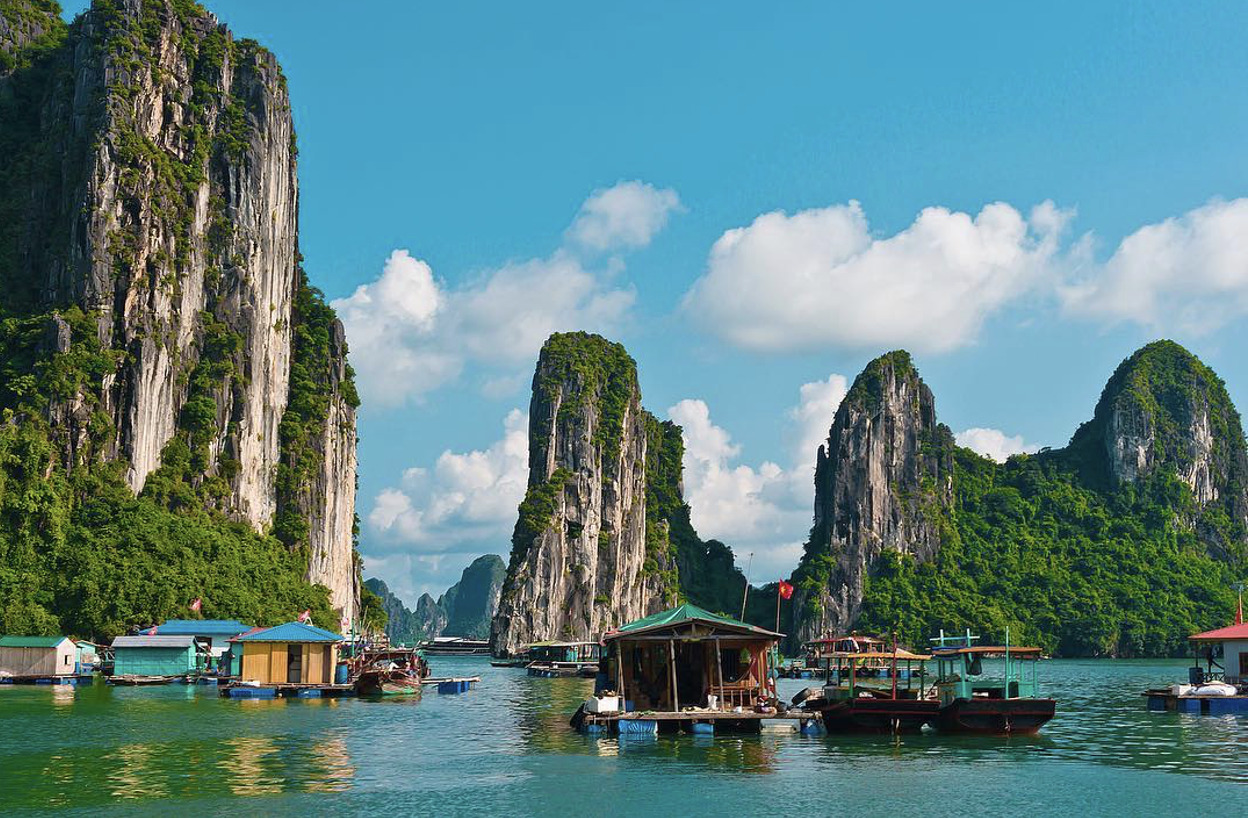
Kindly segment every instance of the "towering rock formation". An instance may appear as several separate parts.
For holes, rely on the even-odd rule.
[[[620,345],[587,333],[554,334],[542,348],[534,377],[530,414],[529,489],[521,505],[500,606],[491,627],[491,644],[497,653],[513,653],[521,644],[546,639],[590,639],[613,627],[658,610],[676,598],[676,572],[666,526],[647,525],[648,428],[659,423],[642,409],[635,363]]]
[[[794,601],[798,639],[809,639],[830,631],[846,631],[858,617],[865,579],[883,550],[890,550],[922,560],[931,559],[940,546],[938,519],[952,503],[952,463],[941,442],[950,440],[950,430],[936,422],[933,394],[920,378],[907,352],[897,350],[872,361],[858,376],[836,412],[827,442],[819,450],[816,461],[814,523],[807,552],[827,565],[827,575],[816,589],[800,586]]]
[[[1190,489],[1198,508],[1216,504],[1224,508],[1232,520],[1246,519],[1247,472],[1246,443],[1238,414],[1222,382],[1212,370],[1178,344],[1163,339],[1143,347],[1119,365],[1108,382],[1096,406],[1093,419],[1080,427],[1069,448],[1082,454],[1087,462],[1105,465],[1105,476],[1114,483],[1137,482],[1162,470],[1171,469]]]
[[[459,581],[438,599],[438,606],[446,612],[447,622],[440,632],[445,635],[484,639],[489,637],[492,620],[498,609],[500,596],[506,575],[506,567],[498,556],[493,554],[480,556],[464,569]]]
[[[816,458],[814,526],[794,581],[793,630],[798,640],[855,627],[899,628],[916,640],[941,627],[1000,628],[1008,624],[1022,638],[1045,640],[1049,649],[1071,654],[1150,655],[1173,650],[1185,633],[1212,627],[1231,613],[1233,579],[1245,576],[1247,487],[1246,441],[1240,418],[1220,379],[1195,357],[1174,342],[1159,341],[1137,351],[1116,369],[1096,406],[1093,419],[1080,427],[1066,448],[1015,457],[1001,466],[955,445],[948,428],[937,422],[933,397],[904,352],[890,352],[866,366],[837,410],[828,440]]]
[[[188,497],[262,531],[270,527],[292,547],[308,548],[308,580],[325,585],[343,616],[355,615],[359,574],[353,552],[355,476],[355,397],[346,363],[342,329],[300,270],[295,142],[286,83],[274,56],[252,40],[237,40],[215,18],[190,0],[98,0],[67,29],[44,0],[11,0],[0,6],[0,42],[10,74],[0,89],[0,146],[6,157],[0,173],[0,292],[9,314],[47,315],[53,355],[68,352],[70,334],[61,315],[74,308],[89,317],[114,366],[53,401],[47,412],[68,470],[108,461],[124,464],[126,482],[134,492],[149,492],[175,506]]]

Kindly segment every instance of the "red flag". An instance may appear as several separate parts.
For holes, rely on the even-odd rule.
[[[306,623],[311,620],[311,613],[310,609],[307,609],[298,616],[298,621]]]
[[[788,600],[792,597],[794,590],[794,586],[782,579],[779,584],[779,593],[781,597]]]
[[[202,599],[197,597],[189,606],[191,611],[198,612],[202,609]]]
[[[157,635],[157,626],[153,626],[148,630],[146,631],[146,635]]]

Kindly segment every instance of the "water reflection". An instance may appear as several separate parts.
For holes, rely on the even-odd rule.
[[[154,763],[155,748],[146,744],[121,745],[105,757],[113,766],[109,778],[112,796],[117,799],[135,799],[168,796],[168,790],[161,772]]]

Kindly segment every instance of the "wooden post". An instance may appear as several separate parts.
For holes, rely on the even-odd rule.
[[[891,662],[892,692],[892,699],[897,699],[897,654],[898,650],[897,635],[892,633],[893,651]]]
[[[679,712],[680,708],[677,697],[677,678],[675,660],[675,653],[674,640],[669,639],[670,675],[671,699],[672,700],[673,712]]]
[[[724,710],[724,689],[722,665],[722,656],[719,638],[714,638],[714,645],[717,679],[719,692],[718,709]]]
[[[623,669],[624,659],[622,642],[618,641],[615,645],[617,662],[617,693],[621,700],[621,709],[624,710],[625,693],[623,683]]]

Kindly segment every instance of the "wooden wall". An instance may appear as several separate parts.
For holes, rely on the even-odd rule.
[[[301,684],[328,684],[333,682],[334,667],[337,661],[337,645],[324,643],[243,642],[241,680],[254,681],[264,684],[288,684],[289,649],[294,644],[301,650]]]

